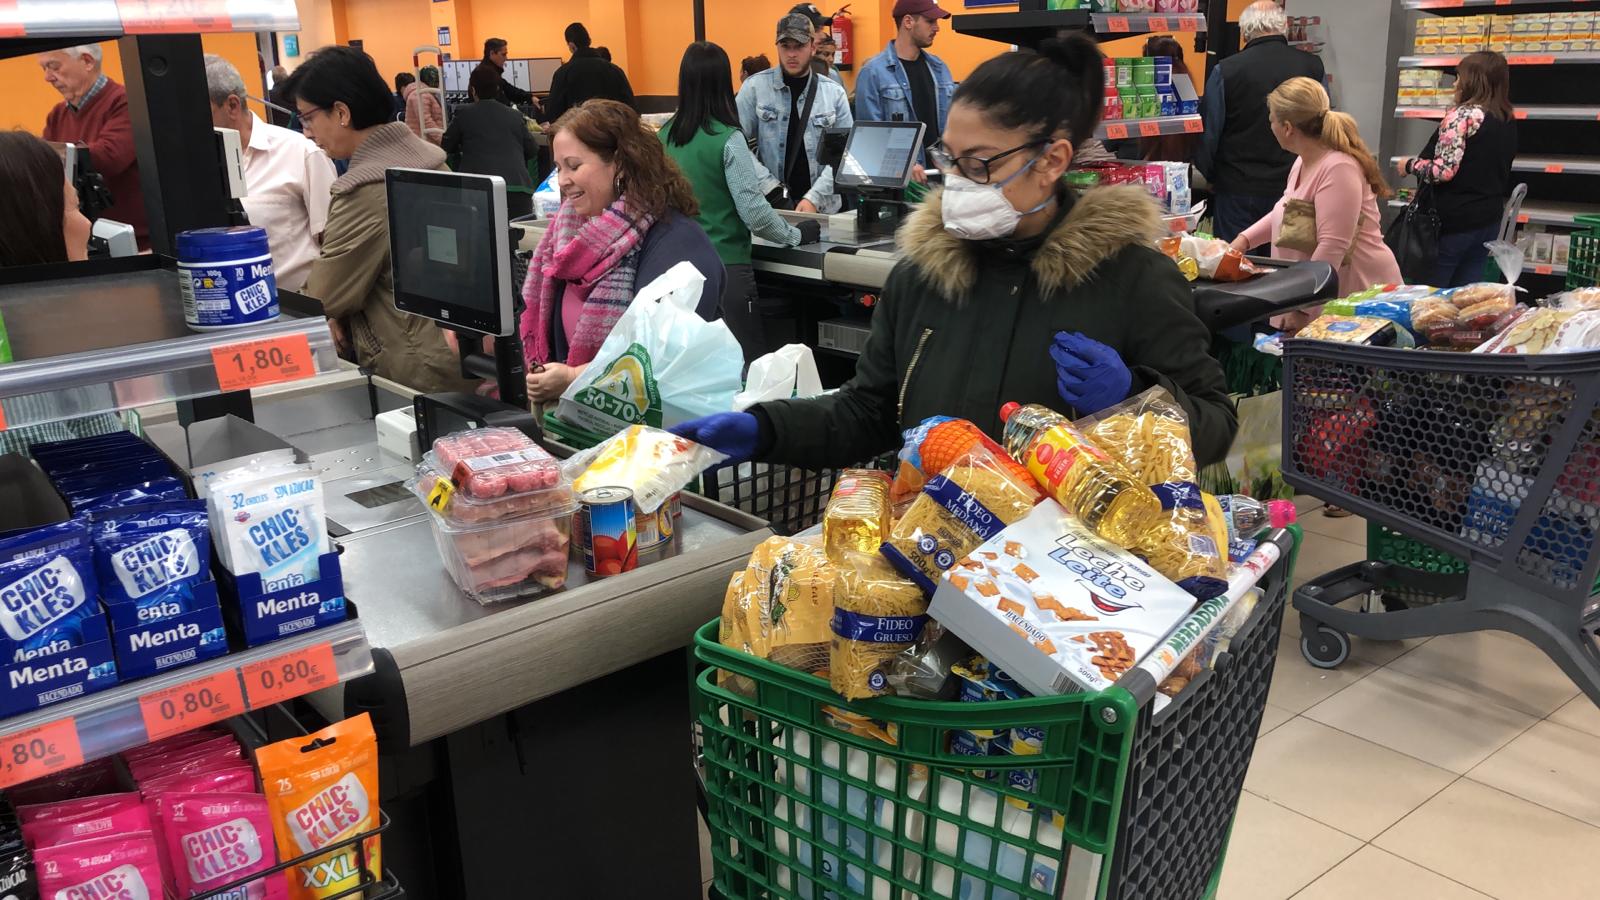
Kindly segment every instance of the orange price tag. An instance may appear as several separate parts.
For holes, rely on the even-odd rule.
[[[7,428],[4,411],[3,404],[0,404],[0,431],[3,431]]]
[[[1409,118],[1428,118],[1433,117],[1437,114],[1433,110],[1425,109],[1404,109],[1401,113],[1402,117]]]
[[[1528,224],[1530,220],[1528,214],[1519,214],[1516,221],[1520,224]]]
[[[246,709],[237,671],[230,669],[164,690],[140,696],[139,703],[148,739],[153,741],[244,713]]]
[[[1199,133],[1203,131],[1203,122],[1198,117],[1185,119],[1183,123],[1183,128],[1186,133]]]
[[[68,717],[0,738],[0,787],[8,787],[80,765],[84,761],[75,720]]]
[[[1194,32],[1199,30],[1199,18],[1190,16],[1183,16],[1178,19],[1178,30],[1186,32]]]
[[[1115,140],[1126,139],[1129,135],[1127,124],[1117,123],[1108,123],[1105,127],[1107,139]]]
[[[1520,120],[1524,120],[1528,118],[1528,111],[1523,109],[1514,109],[1514,118]]]
[[[1106,30],[1110,32],[1128,32],[1131,30],[1128,18],[1125,16],[1109,16],[1106,20]]]
[[[304,333],[280,337],[227,345],[213,349],[212,354],[219,387],[223,392],[240,390],[312,377],[316,373],[308,338]]]
[[[1555,57],[1548,55],[1519,55],[1515,56],[1509,56],[1505,59],[1508,65],[1552,65],[1555,61]]]
[[[152,33],[184,33],[232,31],[232,23],[225,0],[115,0],[122,22],[126,34]]]
[[[1160,123],[1152,121],[1139,122],[1139,132],[1141,136],[1148,137],[1159,136],[1161,132]]]
[[[1148,30],[1157,32],[1169,30],[1168,18],[1160,16],[1151,16],[1148,21]]]
[[[26,29],[20,15],[17,0],[0,0],[0,38],[13,37],[20,37],[26,35]]]
[[[1535,274],[1542,275],[1551,275],[1553,270],[1551,265],[1537,265],[1534,269]]]
[[[301,650],[244,666],[243,671],[250,709],[259,709],[327,687],[337,682],[337,672],[331,644],[323,642]]]
[[[1564,172],[1564,166],[1561,164],[1547,164],[1543,169],[1544,173],[1551,174],[1560,174]]]

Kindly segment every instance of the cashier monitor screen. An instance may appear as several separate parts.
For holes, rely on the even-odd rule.
[[[917,151],[922,142],[925,125],[920,122],[856,122],[851,132],[836,181],[840,186],[861,188],[903,189],[909,182]]]
[[[510,242],[503,178],[415,169],[390,169],[387,173],[387,193],[395,303],[399,310],[457,328],[489,335],[508,335],[514,333],[513,300],[510,277]]]

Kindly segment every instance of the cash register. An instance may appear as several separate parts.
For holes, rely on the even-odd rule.
[[[457,392],[417,395],[414,408],[420,446],[430,446],[434,438],[464,429],[491,426],[517,427],[536,441],[543,435],[528,405],[522,347],[518,335],[510,265],[514,244],[508,219],[504,181],[501,177],[427,170],[395,168],[386,172],[391,258],[395,304],[400,311],[426,318],[455,333],[464,377],[491,379],[497,385],[499,399]],[[483,337],[493,338],[493,355],[482,352]]]
[[[858,122],[852,128],[835,176],[835,187],[842,192],[859,196],[860,202],[857,207],[857,234],[892,236],[909,210],[903,199],[923,140],[926,126],[920,121]]]

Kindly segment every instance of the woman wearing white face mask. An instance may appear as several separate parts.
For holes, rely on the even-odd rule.
[[[835,394],[814,399],[778,402],[686,423],[676,431],[738,459],[764,459],[820,468],[858,463],[901,445],[901,430],[935,414],[968,418],[998,439],[1000,406],[1009,401],[1044,404],[1070,415],[1090,415],[1156,384],[1168,389],[1187,410],[1200,463],[1221,460],[1238,426],[1221,368],[1208,354],[1210,335],[1194,313],[1189,287],[1173,263],[1152,248],[1163,227],[1157,207],[1142,186],[1100,187],[1075,200],[1060,181],[1078,144],[1092,136],[1103,104],[1102,56],[1094,42],[1077,35],[987,61],[959,86],[952,101],[942,142],[929,156],[944,173],[946,186],[910,218],[897,237],[903,256],[888,280],[872,319],[872,330],[852,381]]]

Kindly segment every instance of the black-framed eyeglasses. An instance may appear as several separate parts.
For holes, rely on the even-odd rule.
[[[1049,141],[1035,140],[988,157],[968,156],[957,157],[950,154],[941,141],[929,149],[928,154],[931,161],[942,171],[954,170],[972,182],[980,184],[988,184],[991,179],[992,170],[996,164],[1013,155],[1025,150],[1046,145]]]
[[[306,110],[297,110],[297,114],[302,122],[309,123],[316,113],[326,113],[331,112],[331,108],[327,107],[316,106]]]

